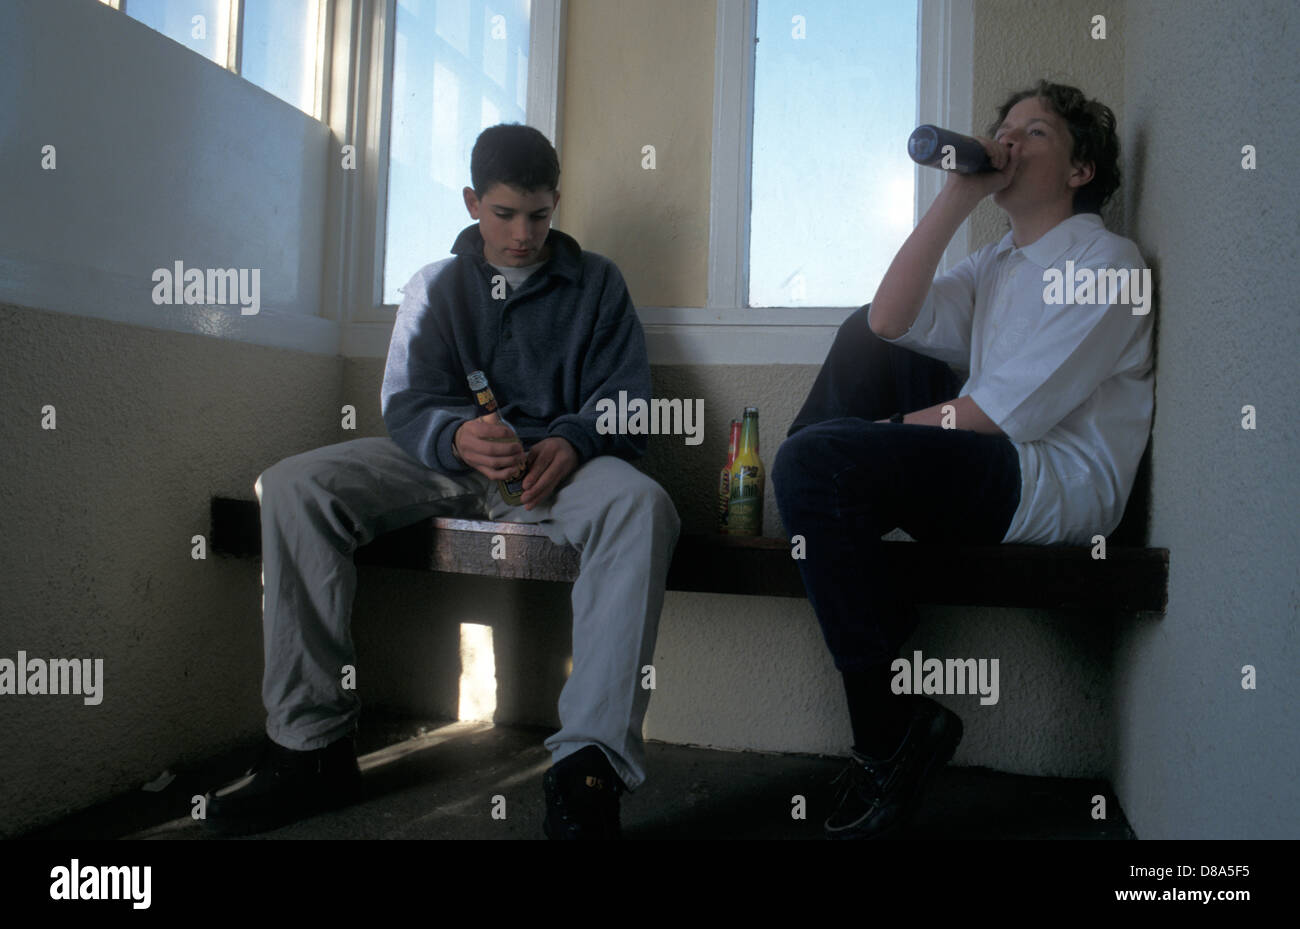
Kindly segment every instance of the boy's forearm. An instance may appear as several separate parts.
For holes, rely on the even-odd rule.
[[[871,303],[870,322],[873,332],[885,338],[898,338],[910,328],[925,301],[944,251],[962,223],[973,210],[983,195],[953,184],[947,184],[899,250],[888,269]]]
[[[909,413],[904,416],[904,424],[943,426],[944,406],[953,406],[952,428],[967,430],[990,435],[1004,435],[1003,431],[985,414],[969,395],[939,403],[927,408]]]

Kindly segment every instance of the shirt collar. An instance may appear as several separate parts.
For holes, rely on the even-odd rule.
[[[1093,213],[1078,213],[1062,221],[1034,242],[1020,249],[1025,258],[1044,269],[1053,267],[1064,254],[1079,243],[1092,237],[1099,230],[1104,229],[1100,215]],[[1012,238],[1012,232],[1007,232],[995,248],[995,255],[1001,256],[1015,248]]]
[[[552,227],[548,232],[546,243],[551,249],[551,257],[537,273],[554,273],[575,283],[580,277],[582,252],[579,243],[572,237]],[[478,224],[474,223],[460,232],[450,252],[455,255],[464,255],[476,258],[485,266],[490,267],[483,255],[483,241]]]

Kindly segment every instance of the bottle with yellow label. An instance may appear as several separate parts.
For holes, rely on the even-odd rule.
[[[718,516],[719,520],[718,528],[719,534],[728,534],[728,526],[729,494],[731,468],[738,450],[741,430],[741,421],[733,419],[730,424],[728,456],[726,462],[720,473],[718,499],[719,503]]]
[[[470,388],[475,393],[475,400],[486,421],[504,425],[515,433],[514,427],[500,415],[498,402],[483,371],[477,370],[469,373],[467,380]],[[523,480],[526,468],[521,466],[514,474],[505,480],[498,481],[499,492],[505,502],[514,506],[520,505],[523,491]],[[492,441],[507,443],[519,441],[516,433],[516,438],[493,439]]]
[[[747,407],[744,412],[739,447],[730,471],[728,498],[727,535],[761,536],[763,521],[762,516],[765,477],[764,470],[759,454],[759,434],[758,411],[756,407]]]

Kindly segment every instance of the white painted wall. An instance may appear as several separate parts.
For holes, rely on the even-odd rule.
[[[1171,549],[1169,612],[1165,621],[1122,625],[1116,651],[1117,761],[1112,781],[1132,824],[1142,838],[1300,838],[1300,531],[1295,497],[1300,489],[1300,450],[1295,411],[1300,365],[1300,318],[1297,314],[1297,181],[1300,171],[1300,121],[1293,97],[1300,77],[1295,41],[1300,12],[1291,0],[1255,0],[1231,4],[1154,0],[1128,6],[1125,71],[1128,213],[1136,240],[1155,271],[1158,387],[1153,435],[1152,544]],[[1257,407],[1257,430],[1241,429],[1242,409],[1247,403]],[[1258,169],[1243,171],[1241,148],[1256,146]],[[1256,667],[1257,690],[1242,689],[1242,667]]]

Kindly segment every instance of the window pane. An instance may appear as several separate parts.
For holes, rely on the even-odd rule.
[[[758,0],[754,103],[749,306],[858,306],[870,300],[895,253],[912,228],[914,219],[914,167],[906,151],[906,139],[916,124],[917,0],[863,3],[859,0]]]
[[[229,0],[125,0],[125,12],[133,18],[195,51],[223,67],[227,65],[229,25]]]
[[[529,34],[529,0],[398,0],[396,22],[383,285],[383,302],[401,303],[400,289],[421,266],[447,256],[458,232],[473,221],[465,210],[461,190],[470,184],[469,162],[473,143],[483,128],[502,122],[524,123]]]
[[[241,76],[313,116],[316,84],[317,41],[319,0],[244,0],[241,63]]]

